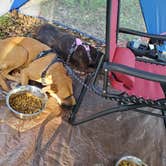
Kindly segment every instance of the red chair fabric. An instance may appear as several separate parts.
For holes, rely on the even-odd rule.
[[[135,95],[139,97],[142,97],[146,99],[151,99],[155,100],[163,98],[165,98],[164,94],[161,87],[159,83],[131,76],[121,73],[113,72],[115,73],[110,75],[111,80],[111,84],[115,89],[126,92],[130,95]],[[115,52],[115,54],[113,60],[114,63],[122,64],[130,67],[142,70],[153,73],[164,75],[166,75],[166,67],[164,66],[147,63],[136,61],[135,58],[134,54],[127,48],[117,48]],[[115,74],[115,78],[114,76]]]
[[[115,54],[113,58],[113,62],[135,68],[135,57],[131,51],[127,48],[116,48]],[[135,81],[135,77],[131,76],[121,73],[117,72],[113,72],[116,77],[116,80],[120,82],[128,89],[132,89]],[[129,57],[131,58],[128,58]]]

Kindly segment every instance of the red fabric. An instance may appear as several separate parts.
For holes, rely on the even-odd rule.
[[[130,67],[135,68],[135,55],[133,55],[133,53],[127,48],[117,48],[115,52],[115,55],[113,59],[113,62],[120,64],[122,64]],[[118,81],[123,83],[124,87],[126,87],[128,89],[132,89],[133,86],[135,81],[135,77],[131,76],[121,73],[117,72],[112,72],[115,74],[116,78]]]
[[[130,76],[125,76],[127,75],[121,76],[124,74],[122,74],[115,75],[118,77],[118,80],[114,79],[111,75],[111,84],[115,89],[127,92],[130,95],[135,95],[139,97],[142,97],[146,99],[151,99],[155,100],[157,99],[164,98],[165,97],[161,87],[159,83],[143,79],[135,77],[136,78],[134,78]],[[135,61],[134,63],[133,60],[133,54],[127,49],[129,48],[117,48],[113,61],[113,62],[123,64],[132,67],[136,66],[135,67],[136,69],[143,70],[149,72],[158,74],[162,75],[166,75],[166,67],[158,65],[141,62]]]
[[[147,99],[158,99],[163,98],[165,97],[161,87],[159,83],[147,80],[138,78],[136,78],[135,81],[135,85],[133,90],[128,92],[130,94],[135,93],[133,94],[137,94],[137,96],[141,96]],[[166,67],[164,66],[163,66],[152,64],[140,62],[136,62],[136,68],[142,70],[143,70],[154,73],[162,75],[166,75]]]
[[[111,5],[111,16],[110,20],[111,18],[110,22],[111,26],[109,27],[111,28],[110,33],[110,40],[111,38],[110,43],[110,50],[109,54],[110,56],[110,60],[111,62],[115,53],[115,50],[117,46],[116,42],[117,38],[117,28],[118,12],[118,0],[112,0],[112,2],[110,2],[114,5]]]

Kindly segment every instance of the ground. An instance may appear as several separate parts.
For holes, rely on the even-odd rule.
[[[43,165],[78,166],[82,165],[91,166],[113,166],[120,157],[127,155],[133,155],[139,157],[150,166],[164,166],[166,162],[166,132],[162,120],[158,118],[149,116],[131,111],[123,113],[117,113],[77,126],[71,126],[66,120],[56,116],[54,114],[46,112],[38,118],[30,121],[25,121],[19,120],[12,115],[4,105],[4,100],[1,104],[0,115],[0,141],[0,165],[38,165],[45,166]],[[36,26],[41,24],[40,20],[27,16],[18,16],[13,13],[12,17],[8,15],[2,18],[0,29],[0,37],[5,38],[11,36],[31,36],[34,32]],[[112,102],[94,94],[93,92],[88,91],[84,99],[77,117],[82,118],[92,113],[95,113],[110,106],[116,106],[116,103]],[[77,99],[82,85],[76,80],[74,80],[74,94]],[[126,4],[123,8],[126,16],[129,12],[133,13],[138,12],[131,6]],[[137,19],[138,18],[134,17],[125,22],[122,17],[123,24],[128,24]],[[131,2],[136,5],[134,0],[123,0],[121,1]],[[67,7],[73,4],[71,0]],[[84,27],[86,25],[80,24]],[[120,39],[123,41],[124,38]]]
[[[66,0],[62,1],[58,0],[57,1],[47,0],[43,0],[40,7],[40,16],[46,18],[49,22],[53,19],[71,27],[76,29],[94,36],[95,37],[104,40],[105,38],[106,12],[106,0],[81,0],[83,1],[75,0]],[[32,32],[32,30],[38,23],[37,19],[31,17],[17,18],[16,16],[12,18],[6,16],[0,18],[0,38],[7,36],[20,35],[27,35]],[[141,12],[139,5],[139,0],[122,0],[121,2],[120,26],[125,27],[132,28],[136,30],[140,30],[144,31],[145,29],[143,18]],[[120,35],[119,37],[122,42],[125,39],[129,40],[132,36]],[[32,2],[32,6],[35,6],[40,0],[34,1],[34,5]],[[84,38],[84,36],[81,37]]]

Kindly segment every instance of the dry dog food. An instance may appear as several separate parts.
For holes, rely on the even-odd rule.
[[[21,113],[28,114],[32,114],[39,111],[41,108],[42,110],[42,103],[41,99],[34,95],[29,92],[20,92],[22,93],[18,92],[20,93],[13,94],[10,96],[9,101],[10,106],[15,110]]]
[[[141,166],[137,164],[131,161],[123,160],[119,163],[119,165],[117,166]],[[144,165],[140,165],[142,166]]]

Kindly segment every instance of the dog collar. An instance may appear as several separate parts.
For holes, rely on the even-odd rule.
[[[41,52],[36,56],[35,60],[46,56],[48,54],[53,52],[53,50],[51,49],[47,50],[45,50]]]
[[[42,84],[45,85],[46,84],[45,81],[45,77],[47,72],[51,65],[56,64],[54,63],[60,62],[64,64],[64,61],[60,58],[57,56],[54,58],[52,58],[54,59],[50,62],[42,73],[41,76]]]
[[[69,62],[71,58],[71,57],[78,47],[79,45],[80,47],[80,45],[84,47],[87,53],[88,59],[89,59],[89,63],[93,62],[92,61],[92,59],[90,53],[90,48],[88,44],[84,43],[78,38],[76,38],[71,47],[69,51],[69,54],[67,59],[67,63],[69,63]]]

